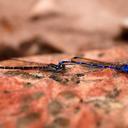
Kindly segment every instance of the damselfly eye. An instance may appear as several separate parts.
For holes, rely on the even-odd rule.
[[[65,65],[63,64],[58,64],[56,68],[56,72],[59,72],[64,70],[65,69]]]

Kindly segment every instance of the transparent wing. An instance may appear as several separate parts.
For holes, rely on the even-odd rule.
[[[4,61],[1,61],[0,64],[2,66],[44,66],[48,64],[34,62],[24,60],[18,59],[14,59],[16,58]]]
[[[79,57],[75,57],[71,59],[71,61],[77,64],[79,64],[84,66],[88,66],[91,67],[89,66],[94,67],[99,67],[100,68],[101,67],[106,68],[113,67],[114,68],[116,64],[112,63],[104,62],[96,60],[85,58]]]

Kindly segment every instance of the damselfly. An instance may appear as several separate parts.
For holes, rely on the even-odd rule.
[[[61,61],[57,64],[52,64],[54,63],[49,64],[45,64],[32,62],[27,62],[31,64],[32,65],[27,66],[22,66],[24,65],[18,66],[0,66],[0,69],[12,69],[27,70],[40,70],[54,72],[60,72],[65,70],[67,64],[68,65],[77,65],[75,64],[91,68],[95,68],[104,69],[108,68],[111,69],[122,72],[128,73],[128,64],[124,63],[123,64],[119,63],[116,63],[104,62],[91,59],[79,57],[74,57],[68,60],[63,60]],[[20,61],[25,62],[27,61],[17,60]]]

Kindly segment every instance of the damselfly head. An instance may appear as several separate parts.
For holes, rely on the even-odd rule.
[[[65,65],[61,63],[60,62],[57,66],[56,64],[56,72],[60,72],[65,70]]]
[[[42,69],[44,70],[54,72],[60,72],[64,70],[66,68],[64,67],[66,66],[62,65],[57,64],[59,65],[53,64],[48,64],[47,66]]]
[[[53,64],[48,64],[47,66],[43,67],[43,70],[55,72],[57,67],[57,65]]]

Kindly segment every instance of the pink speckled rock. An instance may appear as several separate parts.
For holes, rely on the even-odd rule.
[[[128,108],[127,110],[128,102],[127,100],[128,96],[128,74],[119,72],[113,70],[107,69],[100,70],[96,69],[90,69],[76,65],[70,65],[72,66],[67,66],[65,72],[56,73],[40,71],[36,71],[32,70],[30,71],[10,70],[0,70],[0,126],[3,128],[86,128],[98,128],[96,127],[105,128],[121,128],[119,127],[128,128],[128,122],[127,118],[128,114]],[[125,60],[128,58],[127,51],[123,48],[117,48],[104,51],[86,52],[83,57],[89,57],[93,59],[102,60],[110,62],[116,62],[116,60]],[[37,56],[29,58],[25,58],[22,60],[30,60],[35,62],[44,63],[56,63],[60,60],[69,59],[73,56],[65,55],[57,55],[53,56],[47,55],[45,56]],[[24,65],[29,63],[18,61],[12,60],[0,62],[0,65]]]

